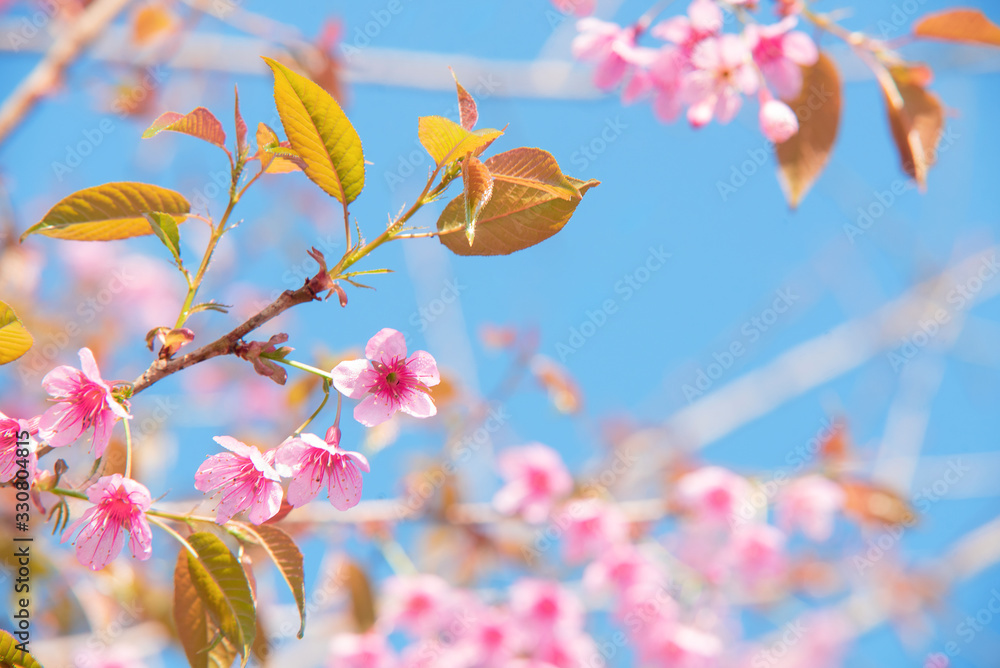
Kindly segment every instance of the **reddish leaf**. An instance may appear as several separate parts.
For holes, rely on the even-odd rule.
[[[363,633],[373,627],[376,619],[375,601],[369,580],[363,569],[352,561],[348,561],[340,567],[350,592],[352,613],[358,632]]]
[[[889,69],[889,77],[878,77],[886,102],[891,132],[899,154],[904,171],[916,180],[922,191],[925,187],[928,169],[935,161],[935,153],[944,123],[943,108],[938,98],[918,83],[923,79],[919,68],[900,66]]]
[[[993,23],[980,10],[959,8],[942,11],[927,15],[913,26],[913,34],[918,37],[977,44],[1000,46],[1000,27]]]
[[[287,141],[279,142],[277,135],[270,127],[260,122],[256,134],[258,152],[249,159],[260,159],[265,173],[285,173],[295,171],[303,171],[304,163],[301,158],[289,145]]]
[[[143,133],[142,138],[150,138],[164,131],[170,131],[182,133],[196,137],[225,149],[226,136],[221,123],[210,111],[202,107],[198,107],[186,115],[182,115],[175,112],[165,112]]]
[[[239,103],[238,88],[234,85],[235,106],[234,104],[235,125],[237,138],[237,151],[239,156],[245,155],[247,148],[246,138],[248,129],[246,123],[241,114]]]
[[[470,154],[462,162],[462,172],[464,187],[465,215],[465,233],[470,246],[474,243],[475,225],[482,210],[492,196],[494,181],[490,172],[480,160]]]
[[[456,84],[460,116],[460,123],[463,128],[470,131],[473,129],[478,119],[478,113],[475,101],[465,88],[459,82],[453,70],[452,74]]]
[[[579,191],[562,172],[555,158],[548,152],[538,148],[520,147],[493,156],[486,161],[495,180],[517,185],[523,185],[535,190],[540,190],[559,198],[569,200],[580,196]]]
[[[845,509],[846,514],[865,524],[908,524],[916,521],[916,515],[909,503],[893,490],[864,481],[852,480],[844,480],[839,482],[846,494]]]
[[[229,639],[223,637],[212,647],[213,640],[219,634],[219,630],[202,600],[192,581],[189,568],[188,553],[185,549],[181,549],[178,555],[174,577],[174,607],[173,612],[176,631],[191,668],[229,668],[238,654],[236,647]]]
[[[175,18],[162,4],[147,4],[136,11],[132,18],[132,39],[136,44],[141,46],[147,44],[163,33],[169,30],[174,26]]]
[[[775,146],[776,155],[779,165],[778,176],[782,189],[791,208],[796,208],[825,167],[835,142],[839,125],[841,101],[841,84],[835,62],[822,52],[816,64],[803,68],[803,86],[797,99],[786,101],[796,114],[799,126],[798,132],[789,139]]]

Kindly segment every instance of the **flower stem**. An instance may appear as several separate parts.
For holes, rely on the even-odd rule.
[[[54,494],[76,498],[81,499],[88,500],[88,497],[85,493],[74,490],[65,489],[57,487],[47,490]]]
[[[128,419],[127,418],[123,420],[126,439],[126,459],[124,477],[127,478],[131,478],[132,450],[132,437]]]
[[[325,406],[329,399],[330,389],[330,385],[329,381],[324,381],[323,387],[324,393],[324,397],[318,408],[295,430],[294,435],[297,436],[314,420]],[[338,391],[338,416],[339,418],[340,396]]]
[[[186,539],[166,523],[152,516],[152,511],[147,511],[146,514],[149,521],[158,526],[178,540],[187,550],[190,554],[196,558],[200,558],[198,554]]]
[[[260,357],[314,374],[331,381],[334,379],[331,374],[315,367],[296,361],[273,356],[267,353],[261,353]]]

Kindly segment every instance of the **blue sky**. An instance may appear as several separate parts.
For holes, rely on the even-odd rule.
[[[936,71],[933,88],[949,109],[948,133],[924,194],[905,186],[875,80],[853,77],[846,84],[838,143],[827,170],[796,212],[789,211],[774,176],[774,160],[756,126],[756,104],[746,105],[734,123],[692,131],[684,122],[662,126],[645,104],[623,108],[616,96],[568,101],[480,95],[480,127],[508,127],[495,150],[527,145],[549,149],[572,177],[600,179],[561,234],[536,247],[501,258],[454,258],[434,240],[384,246],[360,268],[391,267],[396,273],[371,279],[377,292],[352,290],[348,309],[316,305],[263,332],[290,331],[296,349],[307,351],[318,342],[335,351],[360,344],[385,325],[407,332],[412,348],[426,348],[476,392],[488,392],[506,368],[478,344],[475,331],[485,321],[538,327],[541,351],[564,362],[583,390],[591,420],[559,417],[535,390],[511,400],[512,427],[499,446],[535,439],[555,446],[578,466],[599,448],[596,418],[628,412],[644,423],[658,423],[689,403],[683,389],[736,341],[746,349],[712,385],[710,392],[772,361],[791,347],[824,334],[847,320],[871,313],[949,264],[997,242],[996,151],[1000,148],[998,54],[983,50],[972,74],[957,64],[954,50],[915,45],[914,58],[949,58],[953,63]],[[969,326],[950,350],[923,349],[911,363],[923,365],[917,374],[898,373],[884,353],[714,442],[702,454],[706,459],[754,471],[785,464],[788,453],[812,437],[831,413],[845,416],[864,461],[871,461],[887,431],[891,406],[927,374],[941,374],[930,400],[918,479],[933,483],[937,464],[964,453],[995,453],[998,448],[1000,380],[996,351],[1000,305],[987,301],[967,313]],[[39,107],[0,148],[0,164],[23,230],[59,198],[79,188],[115,180],[145,180],[193,194],[223,165],[215,149],[178,136],[136,148],[148,119],[137,121],[101,113],[95,92],[112,80],[91,60],[73,66],[66,87]],[[569,59],[566,34],[553,33],[551,7],[544,1],[418,3],[402,0],[402,9],[371,41],[372,48],[413,50],[498,61],[532,61],[547,47],[546,56]],[[416,116],[447,113],[454,105],[453,93],[350,84],[347,112],[362,138],[368,167],[366,189],[351,210],[369,237],[421,188],[427,160],[399,184],[392,177],[416,150]],[[305,248],[333,234],[334,255],[344,248],[335,208],[328,221],[308,223],[297,211],[295,197],[309,188],[302,175],[291,175],[292,199],[277,186],[261,188],[241,203],[242,227],[223,243],[233,244],[220,275],[271,290],[296,286],[281,277]],[[939,556],[951,541],[998,514],[996,488],[978,480],[952,489],[902,541],[916,561]],[[202,104],[230,125],[232,83],[239,84],[244,116],[251,122],[274,119],[271,80],[261,62],[257,76],[167,74],[163,89],[180,112]],[[932,641],[920,650],[939,650],[956,637],[963,650],[954,665],[987,667],[1000,651],[999,631],[989,627],[966,644],[957,628],[962,618],[981,609],[1000,580],[1000,568],[956,589]],[[312,36],[325,11],[342,18],[348,39],[388,3],[285,3],[277,13],[269,2],[246,2],[246,8],[276,17]],[[846,26],[901,37],[900,23],[948,4],[915,1],[856,3]],[[419,432],[400,443],[398,454],[376,456],[365,494],[391,494],[397,477],[432,439]],[[920,665],[885,628],[863,639],[850,665]],[[52,165],[108,118],[112,128],[79,167],[59,181]],[[6,95],[29,70],[38,56],[4,54],[0,88]],[[418,314],[449,289],[459,298],[423,331]],[[874,202],[885,202],[896,187],[891,203],[860,236],[849,229]],[[131,374],[145,358],[139,342],[115,354],[114,363]],[[614,19],[623,23],[637,19],[647,5],[629,0],[616,9]],[[58,290],[59,266],[51,261],[44,268],[45,291]],[[574,333],[603,318],[603,324],[576,349]],[[768,325],[766,311],[783,297],[789,308]],[[227,425],[194,426],[208,450],[210,436]],[[202,453],[178,465],[178,479],[193,472]],[[49,254],[58,242],[34,237],[29,243]],[[155,241],[136,240],[128,246],[157,254]],[[212,332],[224,330],[225,318],[198,322]],[[181,387],[171,379],[155,391],[174,396]],[[415,222],[433,226],[438,211],[432,207]],[[225,292],[209,275],[205,297]],[[993,21],[1000,20],[995,3],[980,2]],[[360,427],[348,425],[344,438],[360,438]],[[649,259],[670,256],[653,271]],[[845,69],[858,72],[857,61],[844,61]],[[207,19],[198,30],[220,29]],[[481,83],[463,80],[474,94]],[[719,182],[735,186],[722,195]]]

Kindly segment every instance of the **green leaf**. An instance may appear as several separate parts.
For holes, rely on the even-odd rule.
[[[795,100],[785,100],[797,116],[799,130],[790,138],[774,147],[778,163],[778,179],[786,199],[792,209],[796,208],[822,172],[828,161],[837,137],[841,105],[841,86],[840,79],[835,62],[824,53],[820,53],[818,61],[814,65],[803,68],[803,82],[799,96]]]
[[[492,156],[487,163],[494,179],[543,191],[560,198],[569,200],[580,196],[578,190],[562,172],[555,158],[548,152],[538,148],[521,147]]]
[[[164,112],[141,136],[146,139],[151,138],[164,131],[178,132],[192,136],[213,144],[225,149],[226,136],[221,122],[206,108],[199,107],[185,115],[174,112]]]
[[[266,56],[265,61],[271,68],[275,77],[274,92],[277,109],[290,144],[303,161],[305,175],[326,192],[341,202],[345,209],[362,192],[365,177],[362,144],[356,131],[335,99],[322,87]]]
[[[178,225],[175,219],[168,214],[160,212],[152,212],[145,215],[152,228],[153,232],[170,251],[179,265],[181,260],[180,256],[179,237]]]
[[[471,131],[475,125],[478,119],[478,113],[476,104],[474,99],[468,92],[459,82],[453,70],[451,72],[456,84],[461,126],[465,129]]]
[[[477,158],[468,154],[462,163],[462,172],[464,188],[465,216],[465,234],[471,247],[474,241],[475,226],[484,206],[489,202],[493,192],[494,180],[488,168]]]
[[[26,353],[33,346],[33,337],[22,324],[11,307],[0,300],[0,365],[14,361]]]
[[[0,629],[0,667],[7,668],[42,668],[41,664],[29,653],[16,649],[18,642],[11,634],[4,630]]]
[[[152,234],[153,230],[144,214],[155,212],[167,213],[182,221],[190,211],[190,204],[182,195],[174,191],[154,185],[131,182],[114,182],[81,190],[68,196],[55,205],[39,222],[23,233],[21,241],[32,234],[72,240],[104,241],[121,239]]]
[[[178,555],[174,576],[174,620],[177,633],[189,662],[191,668],[230,668],[238,653],[234,643],[223,637],[218,637],[220,633],[192,580],[188,561],[189,553],[183,548]]]
[[[499,178],[494,170],[495,164],[502,172],[506,159],[502,153],[485,161],[485,165],[494,175],[494,184],[492,196],[482,209],[475,226],[476,233],[471,247],[456,233],[464,229],[466,221],[464,194],[454,199],[446,206],[437,223],[440,241],[453,252],[459,255],[505,255],[535,245],[557,233],[569,220],[585,193],[600,182],[595,180],[583,181],[565,176],[569,184],[580,194],[567,200],[554,194],[552,188],[533,185],[523,181],[506,181]]]
[[[232,305],[226,305],[214,302],[209,302],[205,303],[201,303],[193,306],[188,311],[189,315],[197,312],[210,310],[222,313],[228,313]]]
[[[208,532],[198,532],[188,537],[188,542],[199,555],[197,559],[188,552],[188,568],[193,585],[224,637],[232,642],[243,658],[242,665],[246,665],[255,632],[255,605],[248,581],[240,563],[218,537]]]
[[[420,141],[439,167],[463,157],[468,153],[477,156],[497,138],[503,134],[502,130],[490,129],[483,129],[471,132],[447,118],[439,116],[426,116],[418,118],[418,136]]]
[[[298,637],[302,639],[306,620],[303,556],[292,538],[282,530],[274,526],[266,525],[255,526],[243,523],[234,522],[229,525],[234,533],[240,540],[261,546],[268,554],[281,573],[294,597],[300,614],[300,626]]]

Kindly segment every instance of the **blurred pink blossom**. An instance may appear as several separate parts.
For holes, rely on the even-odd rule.
[[[676,490],[678,502],[698,518],[716,523],[728,523],[734,516],[739,506],[749,498],[751,491],[750,485],[744,478],[721,467],[709,466],[687,473],[678,481]]]
[[[432,574],[418,574],[407,576],[397,576],[389,578],[384,585],[381,620],[396,628],[404,629],[416,636],[429,636],[440,630],[445,624],[455,599],[450,586],[443,578]]]
[[[287,440],[279,448],[275,456],[277,463],[289,467],[292,479],[288,487],[287,500],[294,507],[299,507],[313,500],[322,488],[326,486],[331,504],[339,510],[346,510],[358,504],[362,493],[362,477],[359,471],[370,472],[368,459],[359,452],[342,450],[339,446],[341,432],[337,426],[331,426],[326,433],[326,441],[311,433],[303,433],[300,437]]]
[[[0,483],[12,482],[21,466],[17,451],[19,442],[24,444],[23,449],[29,453],[23,458],[28,476],[23,482],[30,483],[34,479],[37,467],[37,443],[32,436],[38,432],[38,417],[29,420],[10,418],[0,411]],[[27,438],[23,441],[19,440],[19,435],[27,431]]]
[[[809,66],[815,64],[818,59],[818,51],[814,42],[805,32],[791,30],[797,24],[797,17],[789,16],[776,24],[765,26],[750,23],[744,31],[754,59],[768,84],[774,88],[779,97],[788,100],[795,98],[799,94],[802,84],[801,66]]]
[[[574,14],[581,17],[590,16],[594,11],[596,7],[596,0],[551,0],[554,7],[561,13],[565,15]]]
[[[693,69],[686,78],[684,94],[690,105],[687,116],[692,127],[702,127],[714,118],[720,123],[728,123],[736,114],[741,106],[743,94],[749,95],[756,91],[758,83],[757,76],[750,62],[749,53],[745,44],[737,35],[725,34],[718,37],[711,37],[699,42],[690,55]]]
[[[96,457],[101,457],[110,440],[112,430],[117,419],[130,419],[127,410],[113,397],[111,387],[102,378],[92,352],[86,347],[79,350],[82,370],[67,366],[59,366],[48,373],[42,380],[43,388],[57,403],[42,415],[39,424],[39,437],[53,447],[60,447],[72,443],[90,428],[94,428],[92,444]]]
[[[342,633],[335,636],[331,642],[330,649],[330,660],[327,665],[331,668],[395,668],[398,664],[396,659],[383,636],[373,632],[362,634]]]
[[[242,511],[249,510],[248,519],[254,524],[260,524],[275,515],[280,508],[282,496],[280,478],[273,467],[274,450],[264,455],[256,448],[245,444],[229,436],[218,436],[213,439],[220,445],[230,451],[211,456],[200,466],[195,475],[195,487],[204,493],[216,489],[221,496],[216,513],[216,522],[223,524]]]
[[[563,512],[567,520],[564,542],[566,560],[573,562],[577,562],[600,555],[608,548],[626,540],[628,536],[628,520],[617,506],[594,499],[582,500],[572,500],[564,507]]]
[[[82,564],[95,571],[102,569],[120,553],[123,547],[125,530],[129,532],[129,546],[133,556],[141,560],[148,560],[152,553],[151,532],[145,513],[151,506],[151,498],[148,489],[140,483],[116,474],[99,479],[87,489],[87,497],[93,505],[79,518],[66,528],[63,533],[62,542],[67,541],[78,528],[83,527],[75,542],[77,559]]]
[[[767,139],[775,143],[785,142],[798,132],[798,122],[795,114],[789,106],[783,102],[773,99],[763,102],[760,108],[759,119],[761,131]]]
[[[655,25],[650,32],[653,36],[678,45],[685,54],[689,54],[699,42],[707,38],[716,36],[723,26],[723,20],[722,11],[714,0],[695,0],[689,5],[687,16],[679,16],[670,18]]]
[[[355,407],[354,418],[363,425],[373,427],[386,421],[398,411],[420,418],[432,417],[437,412],[429,394],[428,387],[437,385],[440,380],[436,362],[430,354],[424,351],[416,351],[407,358],[407,348],[403,335],[396,330],[385,328],[376,333],[367,343],[365,351],[366,359],[341,362],[332,371],[335,386],[339,392],[353,399],[364,399]]]
[[[832,533],[835,516],[844,506],[847,496],[841,487],[824,476],[818,475],[809,475],[792,481],[778,496],[776,511],[779,525],[787,531],[800,528],[804,534],[818,543],[827,540]]]
[[[691,626],[667,624],[649,633],[649,642],[644,644],[644,657],[655,665],[673,668],[709,668],[718,665],[717,659],[722,652],[723,646],[721,640],[716,636]]]
[[[579,33],[574,39],[571,47],[574,57],[580,60],[597,62],[593,77],[595,85],[603,90],[613,89],[623,80],[632,65],[640,64],[651,55],[652,50],[635,46],[636,30],[635,26],[627,27],[593,18],[584,18],[577,22],[577,29]]]
[[[499,512],[510,515],[518,513],[529,523],[540,523],[546,520],[556,502],[572,490],[573,481],[559,454],[550,447],[537,443],[507,449],[498,456],[498,470],[507,483],[493,498],[493,504]]]
[[[787,559],[784,550],[786,538],[782,531],[772,526],[758,523],[749,523],[734,530],[728,551],[734,569],[744,583],[753,585],[780,576],[787,566]]]
[[[541,637],[550,635],[558,629],[577,629],[582,627],[585,609],[577,598],[557,582],[538,579],[519,579],[510,588],[510,609],[525,635],[537,641]]]

